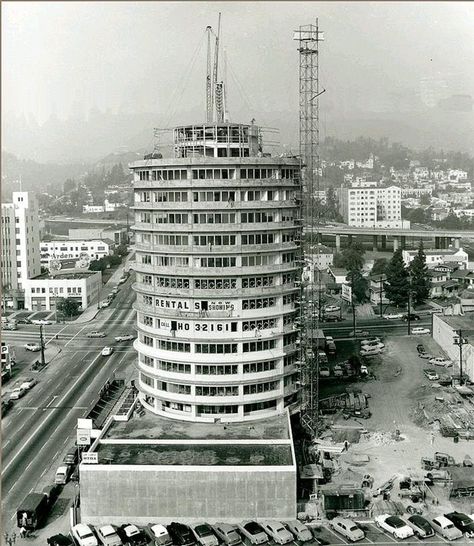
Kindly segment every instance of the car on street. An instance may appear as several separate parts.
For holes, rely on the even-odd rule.
[[[446,367],[451,367],[452,365],[452,361],[448,359],[441,357],[437,357],[430,359],[429,362],[432,365]]]
[[[416,327],[411,329],[411,334],[414,335],[425,335],[430,334],[430,330],[427,328],[420,327]]]
[[[26,389],[21,386],[18,386],[11,391],[9,396],[10,400],[15,400],[19,399],[25,395],[27,391],[26,390]]]
[[[213,525],[214,531],[216,534],[226,546],[235,546],[241,543],[241,538],[233,526],[227,523],[222,522],[218,522]]]
[[[456,528],[452,521],[444,516],[438,516],[431,519],[431,524],[436,532],[449,541],[454,540],[460,538],[464,535],[460,530]]]
[[[401,313],[391,313],[389,314],[384,314],[381,316],[385,319],[390,320],[401,319],[403,318],[403,314]]]
[[[13,405],[13,401],[11,399],[7,399],[5,400],[1,400],[1,414],[2,418],[6,415]]]
[[[363,530],[355,523],[351,520],[347,518],[340,517],[336,517],[331,520],[330,525],[334,531],[340,534],[346,538],[351,542],[356,542],[365,538],[365,534]]]
[[[420,353],[424,353],[426,352],[423,344],[418,344],[416,348],[417,348],[417,352]]]
[[[27,351],[36,352],[40,351],[41,350],[41,346],[39,344],[35,343],[26,343],[24,346],[24,347]]]
[[[94,528],[98,537],[100,541],[103,546],[122,546],[123,543],[118,534],[112,525],[102,525],[104,526]]]
[[[106,333],[102,331],[91,331],[86,334],[86,337],[91,338],[101,338],[106,337]]]
[[[436,357],[432,354],[430,353],[418,353],[419,358],[430,360],[431,359]]]
[[[101,302],[99,306],[101,308],[106,308],[110,306],[111,302],[111,300],[105,300]]]
[[[201,546],[218,546],[219,542],[218,539],[213,530],[208,524],[203,523],[195,525],[192,529],[196,538],[198,542]]]
[[[293,541],[294,539],[293,535],[281,522],[275,521],[261,521],[260,524],[265,531],[273,541],[277,544],[283,545]]]
[[[76,465],[78,461],[78,448],[75,446],[71,446],[63,458],[63,463],[67,465]]]
[[[329,306],[325,306],[324,309],[325,312],[337,312],[341,310],[340,306],[334,305],[327,305]]]
[[[407,322],[408,320],[413,321],[418,321],[422,318],[419,315],[410,313],[410,315],[406,314],[402,316],[402,320]]]
[[[18,329],[16,324],[11,322],[6,322],[8,323],[2,323],[1,325],[1,329],[3,330],[10,331],[14,331]]]
[[[98,541],[92,530],[88,525],[81,523],[74,525],[71,529],[71,533],[78,546],[98,546]]]
[[[377,348],[381,349],[385,348],[385,344],[381,342],[373,342],[367,343],[361,342],[361,348],[366,349],[373,348]]]
[[[296,540],[303,542],[313,540],[313,536],[310,529],[306,525],[301,522],[297,520],[293,520],[289,521],[283,522],[284,526],[288,529],[289,532],[293,534]]]
[[[467,515],[460,512],[455,511],[450,513],[443,515],[452,522],[456,528],[460,530],[466,537],[470,538],[474,538],[474,522],[472,518]]]
[[[327,316],[321,320],[325,321],[323,322],[339,322],[343,320],[340,316],[336,315],[331,315],[333,316]]]
[[[409,516],[406,520],[408,525],[413,529],[415,536],[422,539],[427,538],[434,536],[434,530],[429,521],[425,518],[417,514]]]
[[[161,524],[154,524],[150,523],[147,527],[149,534],[153,538],[153,542],[154,546],[171,546],[172,542],[171,538],[165,526]]]
[[[387,514],[383,514],[375,517],[375,521],[377,526],[382,529],[393,535],[395,538],[404,539],[408,538],[414,535],[414,531],[404,520],[397,516]]]
[[[369,347],[365,346],[360,349],[360,356],[374,356],[379,354],[382,352],[382,348],[378,347]]]
[[[333,369],[333,373],[335,377],[342,377],[344,374],[343,369],[341,365],[335,365]]]
[[[110,356],[114,351],[113,347],[112,347],[107,346],[102,349],[101,354],[103,356]]]
[[[320,367],[319,372],[319,376],[322,377],[329,377],[330,375],[330,371],[329,367]]]
[[[20,324],[32,324],[32,322],[29,318],[25,317],[26,318],[21,318],[17,319],[17,323]]]
[[[111,292],[112,294],[117,295],[120,289],[118,287],[114,287]]]
[[[425,376],[431,381],[435,381],[439,380],[439,376],[438,375],[434,370],[426,369],[424,370],[423,371]]]
[[[257,522],[253,521],[245,521],[237,525],[242,534],[254,545],[262,544],[268,542],[269,538],[267,534],[264,530]]]
[[[188,526],[178,522],[172,522],[167,528],[170,536],[173,542],[177,546],[189,546],[197,543],[194,535],[192,531]]]
[[[121,276],[118,282],[119,285],[125,283],[127,281],[128,277],[128,275],[125,275]]]
[[[115,341],[118,342],[134,340],[135,338],[136,337],[132,334],[123,334],[115,337]]]
[[[20,388],[22,388],[26,391],[30,390],[32,388],[38,383],[37,379],[33,378],[27,378],[21,383]]]
[[[32,319],[31,322],[31,324],[38,325],[52,325],[53,323],[53,321],[44,319]]]
[[[360,374],[363,375],[368,375],[369,372],[367,366],[365,365],[361,365],[360,370]]]
[[[368,345],[381,343],[381,339],[377,337],[375,337],[366,339],[360,341],[361,345]]]
[[[123,543],[132,546],[146,546],[148,543],[148,538],[144,531],[138,529],[137,525],[131,524],[124,524],[116,530]]]

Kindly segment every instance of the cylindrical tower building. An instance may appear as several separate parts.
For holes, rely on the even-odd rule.
[[[298,272],[302,229],[299,202],[301,194],[300,165],[298,158],[274,157],[261,153],[259,128],[254,125],[222,123],[178,127],[174,131],[175,157],[170,159],[147,159],[133,163],[135,203],[136,303],[138,336],[134,344],[138,357],[140,399],[147,410],[171,418],[198,421],[240,421],[258,419],[284,412],[285,407],[296,402],[298,373],[298,331],[295,325],[299,292]]]

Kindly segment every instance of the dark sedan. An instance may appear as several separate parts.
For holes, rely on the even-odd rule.
[[[412,528],[415,534],[419,538],[428,538],[434,536],[435,532],[428,520],[423,517],[419,515],[413,515],[409,517],[408,516],[407,521],[408,525]]]
[[[455,511],[450,513],[445,514],[445,517],[451,521],[457,529],[464,533],[466,537],[473,538],[474,536],[474,521],[466,514]]]
[[[190,528],[186,525],[182,524],[178,522],[172,522],[167,528],[170,536],[173,542],[177,546],[187,546],[194,545],[196,542],[194,535]]]

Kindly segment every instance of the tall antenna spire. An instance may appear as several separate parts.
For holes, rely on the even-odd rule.
[[[217,92],[218,68],[219,47],[220,31],[221,18],[221,14],[219,11],[218,22],[218,28],[215,43],[215,49],[213,73],[213,84],[212,93],[213,103],[216,104],[216,119],[218,120],[219,116],[219,112],[217,109],[217,101],[216,101],[218,90]]]
[[[206,120],[208,123],[212,123],[213,113],[212,85],[212,79],[211,56],[211,39],[212,27],[208,25],[206,29],[208,39],[207,48],[207,63],[206,86]]]

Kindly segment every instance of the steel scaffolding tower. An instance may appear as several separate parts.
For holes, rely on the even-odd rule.
[[[294,39],[298,41],[299,62],[299,134],[300,156],[302,164],[302,178],[303,198],[301,202],[301,213],[309,239],[304,242],[311,247],[319,242],[319,208],[315,203],[315,197],[319,195],[320,178],[319,135],[319,97],[324,91],[320,92],[319,79],[319,43],[324,39],[323,32],[319,30],[318,18],[315,24],[302,25],[294,34]],[[309,263],[313,273],[308,286],[302,279],[300,295],[300,326],[301,330],[300,351],[301,417],[301,422],[311,437],[317,436],[319,425],[319,355],[320,275],[318,269],[302,255],[301,260],[302,266]]]

